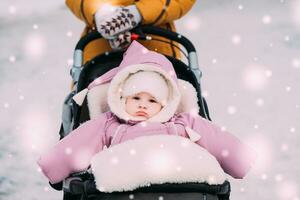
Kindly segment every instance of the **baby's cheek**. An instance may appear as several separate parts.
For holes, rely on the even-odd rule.
[[[125,105],[125,108],[126,112],[130,112],[128,113],[132,112],[134,106],[133,105],[129,100]]]

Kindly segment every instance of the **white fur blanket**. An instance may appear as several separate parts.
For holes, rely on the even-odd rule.
[[[155,184],[170,183],[205,182],[209,184],[222,184],[225,180],[225,174],[216,159],[203,148],[187,139],[179,136],[160,135],[154,136],[144,136],[113,146],[102,151],[94,156],[91,167],[95,176],[97,189],[104,192],[125,191],[131,191],[139,187]]]

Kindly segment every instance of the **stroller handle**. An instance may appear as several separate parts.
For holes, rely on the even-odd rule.
[[[182,35],[175,32],[173,32],[169,30],[153,26],[146,25],[140,26],[132,30],[132,34],[133,33],[150,34],[164,37],[173,41],[175,41],[179,43],[186,49],[188,53],[192,52],[196,52],[194,45],[185,37]],[[84,37],[79,40],[75,48],[75,52],[77,50],[84,50],[85,46],[93,40],[102,38],[101,34],[97,31],[93,31],[89,33]],[[142,39],[146,39],[145,37]]]
[[[151,37],[144,35],[146,34],[150,34],[163,37],[179,43],[185,48],[188,54],[188,58],[189,66],[196,76],[198,83],[200,83],[200,79],[202,75],[201,71],[198,64],[198,59],[195,47],[187,38],[180,34],[161,28],[147,25],[143,25],[136,28],[132,30],[132,33],[137,33],[139,38],[146,40],[151,40]],[[83,67],[83,51],[86,46],[92,41],[103,37],[101,35],[98,31],[94,31],[89,33],[85,36],[80,39],[77,44],[75,48],[73,60],[73,66],[71,70],[71,75],[75,83],[78,81],[82,65]]]

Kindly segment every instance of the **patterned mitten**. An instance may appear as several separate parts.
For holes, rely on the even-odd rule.
[[[125,32],[118,35],[113,39],[109,39],[109,43],[112,49],[114,49],[119,50],[124,48],[128,46],[131,42],[131,33],[128,31]]]
[[[132,29],[138,25],[141,21],[142,19],[141,15],[135,5],[129,5],[131,6],[121,7],[112,7],[104,9],[100,9],[96,12],[95,17],[95,21],[98,32],[105,38],[108,39],[113,39],[119,34]]]

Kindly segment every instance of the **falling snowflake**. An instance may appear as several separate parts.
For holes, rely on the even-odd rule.
[[[194,117],[198,117],[198,109],[196,108],[192,108],[189,110],[189,114],[193,117],[196,118]]]
[[[70,155],[72,152],[72,148],[68,147],[65,149],[65,154]]]
[[[67,65],[70,66],[74,65],[73,64],[73,59],[70,59],[70,57],[67,61]]]
[[[111,160],[111,163],[115,165],[119,163],[119,159],[117,157],[113,157]]]
[[[295,57],[292,61],[292,66],[295,68],[300,68],[300,60],[296,58]]]
[[[261,178],[263,181],[267,179],[268,178],[267,174],[263,174],[262,173]]]
[[[136,155],[136,150],[134,149],[130,149],[130,153],[129,151],[130,155]]]
[[[232,106],[228,106],[227,109],[228,114],[232,115],[236,113],[237,111],[236,107],[231,105]]]
[[[134,194],[130,194],[129,197],[129,199],[134,199]]]
[[[239,45],[241,43],[241,39],[240,35],[236,34],[232,36],[231,40],[234,45]]]
[[[226,149],[225,149],[221,151],[221,155],[224,157],[228,157],[229,155],[229,151]]]
[[[250,134],[252,135],[247,137],[249,138],[245,138],[244,140],[251,148],[252,146],[255,150],[258,156],[253,167],[253,172],[260,175],[269,169],[271,166],[273,158],[272,147],[270,138],[268,138],[262,134]]]
[[[10,5],[12,6],[9,6],[9,13],[11,14],[15,14],[17,9],[16,8],[14,5]]]
[[[209,92],[206,90],[205,89],[202,93],[202,96],[206,98],[209,96]]]
[[[177,172],[181,172],[182,170],[183,169],[179,166],[177,166],[176,169]]]
[[[164,197],[163,196],[159,196],[158,200],[164,200]]]
[[[262,19],[262,22],[265,24],[270,24],[272,20],[271,16],[267,15],[264,15]]]
[[[272,76],[272,71],[270,70],[265,70],[265,74],[267,78],[268,76],[268,78]]]
[[[266,67],[258,65],[248,65],[244,70],[242,75],[242,79],[244,83],[245,87],[246,87],[254,91],[260,90],[264,89],[267,85],[268,83],[268,79],[270,75],[270,72],[266,73]]]
[[[290,41],[290,36],[286,35],[284,38],[284,39],[286,42]]]
[[[22,95],[20,95],[19,98],[19,100],[22,100],[20,101],[24,100],[24,96]]]
[[[239,10],[243,10],[244,8],[244,6],[243,5],[239,5],[238,8]]]
[[[176,73],[172,70],[170,70],[169,73],[170,76],[174,76],[175,74]]]
[[[34,24],[33,27],[33,29],[37,30],[39,28],[37,24]]]
[[[285,90],[287,91],[285,92],[290,92],[291,91],[291,87],[290,86],[286,86]]]
[[[277,188],[275,188],[275,190],[280,199],[291,199],[293,200],[298,197],[298,186],[295,182],[291,181],[282,181],[278,183]]]
[[[45,192],[48,192],[49,191],[49,187],[47,186],[45,186],[44,189]]]
[[[33,60],[37,60],[41,59],[45,52],[46,48],[46,40],[43,35],[37,34],[32,34],[26,37],[24,42],[23,45],[24,54],[29,58]]]
[[[283,176],[280,174],[276,174],[275,177],[274,177],[276,182],[279,182],[283,180]]]
[[[226,131],[228,129],[224,126],[221,126],[221,131]]]
[[[142,52],[144,54],[146,54],[150,51],[148,49],[144,48],[143,47]]]
[[[14,56],[9,56],[9,62],[14,63],[16,61],[16,57]]]
[[[72,37],[73,36],[73,32],[72,31],[68,31],[66,34],[67,37]]]
[[[201,22],[200,21],[199,17],[197,16],[189,16],[189,17],[185,19],[184,23],[184,27],[189,31],[195,31],[199,30]]]
[[[258,98],[257,100],[256,98],[256,105],[260,107],[264,105],[264,100],[262,98]]]
[[[290,130],[291,133],[294,133],[296,129],[293,127],[291,127]]]
[[[4,103],[4,108],[9,108],[10,105],[8,103]]]
[[[181,147],[185,148],[189,146],[189,144],[190,144],[188,140],[182,140],[181,145]]]
[[[146,127],[147,126],[147,122],[144,121],[140,123],[142,127]]]
[[[165,151],[161,149],[158,150],[154,149],[154,150],[149,152],[149,154],[145,156],[145,161],[143,162],[147,163],[147,170],[151,173],[153,173],[159,175],[168,174],[166,173],[175,168],[174,167],[175,158],[173,154],[167,151]]]
[[[212,63],[215,64],[217,63],[217,59],[213,58],[215,59],[212,59]]]
[[[116,11],[117,9],[116,7],[108,3],[103,3],[105,4],[102,4],[99,10],[98,14],[102,13],[101,14],[102,16],[109,15],[110,15]]]

